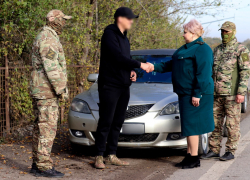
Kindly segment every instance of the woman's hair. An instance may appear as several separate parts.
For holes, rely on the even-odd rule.
[[[196,20],[197,19],[192,19],[192,20],[185,24],[183,26],[184,29],[189,31],[190,32],[199,36],[202,36],[204,33],[203,27],[202,27],[201,23]]]

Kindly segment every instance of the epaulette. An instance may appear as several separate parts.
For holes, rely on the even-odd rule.
[[[200,44],[201,45],[205,44],[205,42],[197,41],[196,44]]]

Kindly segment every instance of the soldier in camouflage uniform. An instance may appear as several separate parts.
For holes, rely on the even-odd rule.
[[[67,98],[67,82],[66,63],[63,49],[58,36],[62,33],[62,30],[66,23],[66,19],[71,19],[71,16],[66,16],[59,10],[53,10],[48,13],[46,26],[44,26],[36,38],[33,44],[32,61],[33,70],[31,74],[31,93],[33,100],[34,109],[37,116],[33,132],[33,162],[31,172],[36,174],[37,176],[56,177],[63,177],[64,174],[54,170],[50,156],[51,151],[57,128],[59,101]]]
[[[222,40],[222,44],[215,48],[214,53],[214,60],[213,75],[215,86],[214,95],[214,111],[215,129],[212,134],[210,138],[210,151],[206,154],[201,157],[205,159],[213,157],[219,157],[221,146],[223,126],[224,122],[224,118],[226,117],[226,127],[228,131],[228,139],[226,143],[226,153],[219,159],[223,161],[234,159],[234,155],[237,148],[240,137],[240,126],[241,108],[241,104],[244,100],[244,98],[247,93],[248,82],[250,71],[249,51],[246,46],[243,45],[238,42],[235,36],[236,32],[236,27],[234,23],[227,21],[222,25],[221,29]]]

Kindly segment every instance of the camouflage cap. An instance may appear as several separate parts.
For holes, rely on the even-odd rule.
[[[49,19],[50,17],[54,17],[57,18],[55,17],[60,18],[61,17],[65,19],[71,19],[72,17],[73,16],[68,16],[63,13],[62,11],[55,9],[51,10],[47,15],[46,18]]]
[[[218,30],[222,30],[231,31],[236,30],[236,26],[233,22],[227,21],[221,25],[223,26]]]

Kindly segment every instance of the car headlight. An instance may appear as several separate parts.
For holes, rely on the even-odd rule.
[[[74,111],[83,113],[87,114],[91,114],[91,112],[89,108],[87,103],[85,101],[78,99],[74,99],[71,104],[71,110]]]
[[[166,115],[175,114],[179,114],[179,102],[177,101],[178,102],[173,102],[165,106],[160,113],[160,115]]]

